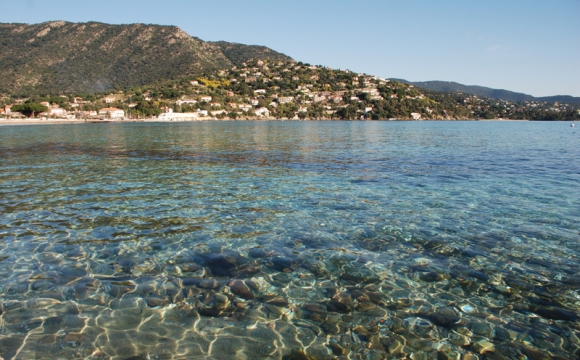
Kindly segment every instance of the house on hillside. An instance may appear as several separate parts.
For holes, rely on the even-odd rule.
[[[196,100],[190,99],[183,99],[181,100],[177,100],[176,103],[179,106],[184,105],[182,104],[193,105],[197,103],[197,101]]]
[[[288,97],[280,97],[277,99],[278,103],[282,104],[289,103],[294,101],[294,97],[290,96]]]
[[[46,111],[46,115],[49,116],[62,117],[66,116],[67,113],[66,110],[58,107],[52,107]]]
[[[315,96],[314,94],[313,100],[315,103],[320,102],[326,101],[326,99],[327,99],[325,95],[317,94]]]
[[[259,116],[268,117],[269,117],[269,113],[270,114],[268,109],[264,107],[258,108],[260,109],[255,110],[255,114]]]
[[[239,104],[238,107],[245,112],[248,112],[251,108],[252,110],[252,106],[248,104]]]
[[[116,108],[104,108],[99,110],[98,115],[108,119],[117,119],[124,118],[125,116],[124,110]]]
[[[212,97],[210,96],[201,96],[200,100],[204,102],[208,102],[212,101]]]

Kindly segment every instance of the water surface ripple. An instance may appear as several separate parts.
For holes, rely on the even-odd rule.
[[[0,139],[0,356],[5,359],[249,359],[258,358],[315,359],[567,359],[580,357],[580,132],[564,123],[462,122],[204,122],[172,124],[121,124],[1,127]]]

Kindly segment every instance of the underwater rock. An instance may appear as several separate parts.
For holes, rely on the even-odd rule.
[[[423,338],[433,338],[433,335],[436,330],[434,324],[429,321],[419,317],[414,317],[410,318],[405,318],[402,324],[405,329],[409,332]],[[403,331],[398,332],[403,334]]]
[[[468,353],[464,353],[461,357],[461,360],[479,360],[479,357],[475,354],[470,352],[466,352]]]
[[[223,254],[210,254],[206,256],[205,261],[206,265],[209,269],[213,275],[217,276],[228,277],[234,277],[236,274],[237,265],[234,258],[224,256]]]
[[[126,293],[130,292],[134,290],[135,286],[117,285],[110,285],[109,288],[109,294],[112,296],[116,297],[120,297]]]
[[[162,307],[170,304],[171,300],[167,296],[153,295],[148,295],[145,299],[146,302],[149,307]]]
[[[486,339],[479,339],[474,341],[472,347],[474,351],[480,354],[486,354],[486,353],[495,351],[495,349],[494,344],[489,341]]]
[[[334,340],[330,340],[327,346],[332,350],[333,354],[338,356],[343,355],[347,355],[350,353],[350,349],[347,348],[343,346]]]
[[[511,331],[502,327],[497,327],[495,330],[495,337],[500,340],[505,341],[512,341],[516,339],[517,335],[517,333],[513,331]]]
[[[488,338],[492,337],[493,332],[493,328],[491,324],[477,321],[473,321],[471,325],[471,330],[476,334],[482,336],[488,337]]]
[[[426,282],[436,282],[445,280],[449,278],[449,276],[445,274],[440,274],[436,272],[428,272],[419,275],[419,279]]]
[[[287,286],[291,283],[293,279],[291,273],[281,272],[280,273],[276,273],[271,276],[271,284],[279,288],[283,288]]]
[[[365,267],[361,266],[357,267],[348,264],[343,267],[343,271],[341,274],[341,279],[359,284],[363,284],[374,283],[381,281],[371,270]]]
[[[302,316],[306,319],[312,320],[321,323],[325,322],[327,319],[327,313],[326,309],[325,309],[319,305],[315,304],[306,304],[300,309],[303,311]]]
[[[451,343],[455,345],[463,347],[464,346],[468,346],[472,343],[471,342],[470,338],[464,335],[457,333],[453,332],[449,334],[448,338]]]
[[[255,247],[257,248],[252,248],[248,253],[249,256],[253,258],[262,258],[271,257],[276,253],[274,250],[261,248],[262,247]]]
[[[326,268],[323,262],[309,259],[305,259],[302,265],[304,269],[308,270],[318,278],[328,278],[330,275],[330,273]]]
[[[226,310],[233,310],[233,307],[230,309],[231,302],[229,298],[225,295],[220,293],[211,294],[210,292],[206,294],[202,294],[200,298],[201,302],[201,305],[198,309],[199,314],[205,316],[215,317],[224,315]],[[231,314],[231,311],[227,312]]]
[[[329,319],[329,320],[322,324],[321,327],[324,331],[330,334],[338,334],[346,332],[347,324],[341,321],[338,321],[334,319]]]
[[[252,300],[256,297],[254,295],[248,286],[244,281],[240,280],[232,280],[229,284],[231,292],[236,295],[244,299],[248,300]]]
[[[276,270],[282,272],[292,272],[297,268],[298,264],[298,263],[295,259],[287,257],[274,257],[271,261],[272,267]]]
[[[354,305],[350,294],[342,292],[344,293],[339,293],[332,297],[332,298],[327,304],[328,311],[333,311],[343,313],[349,313],[353,311]]]
[[[316,360],[316,359],[312,357],[307,355],[301,350],[294,349],[292,350],[291,350],[290,354],[283,357],[282,359],[285,360]]]
[[[461,356],[460,353],[457,352],[450,349],[447,349],[443,350],[437,351],[437,360],[459,360]]]
[[[552,306],[533,306],[529,309],[533,312],[545,318],[556,320],[575,321],[580,319],[580,315],[578,313],[565,309]]]
[[[355,288],[350,290],[349,291],[349,292],[352,298],[357,300],[359,302],[372,302],[376,304],[383,305],[385,305],[384,304],[379,294],[375,292],[364,289]]]
[[[204,289],[216,289],[227,285],[229,281],[225,280],[221,279],[222,280],[214,279],[200,279],[196,284],[197,287]]]
[[[438,308],[435,313],[419,313],[418,315],[427,319],[435,323],[436,325],[448,328],[455,326],[460,319],[456,312],[451,308]]]
[[[279,295],[275,295],[269,294],[271,295],[265,295],[263,298],[263,302],[266,304],[272,305],[280,307],[286,307],[290,304],[289,303],[287,299]]]
[[[203,269],[200,265],[194,263],[191,263],[187,264],[183,264],[179,265],[180,268],[182,272],[189,273],[193,273]]]

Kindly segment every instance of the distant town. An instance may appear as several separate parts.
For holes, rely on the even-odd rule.
[[[88,94],[49,94],[24,98],[6,96],[0,99],[0,119],[19,119],[32,118],[40,120],[58,119],[84,121],[137,121],[142,120],[169,121],[278,119],[299,120],[447,120],[480,119],[569,120],[580,119],[580,108],[576,105],[530,101],[513,102],[457,93],[440,93],[378,77],[346,70],[338,70],[292,61],[274,61],[253,60],[245,62],[242,66],[194,77],[184,77],[179,80],[169,80],[146,86],[117,89],[113,91]]]

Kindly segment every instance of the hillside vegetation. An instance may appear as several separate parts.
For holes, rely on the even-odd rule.
[[[513,100],[495,99],[502,94],[495,92],[492,96],[471,94],[460,84],[438,84],[439,92],[404,82],[380,78],[376,76],[303,63],[265,47],[223,42],[206,42],[185,33],[177,27],[139,24],[125,25],[111,25],[93,22],[76,24],[59,21],[33,25],[17,24],[0,24],[0,116],[15,116],[9,106],[14,104],[14,112],[24,116],[98,117],[101,109],[116,110],[130,118],[157,117],[169,120],[188,118],[251,119],[483,119],[571,120],[580,118],[579,106],[517,97]],[[175,114],[189,114],[183,117]]]
[[[400,79],[391,79],[396,81],[416,86],[425,89],[440,92],[458,92],[466,94],[491,98],[501,100],[517,102],[531,101],[542,102],[557,102],[578,105],[580,105],[580,98],[566,95],[561,95],[542,97],[536,97],[526,94],[500,89],[489,88],[481,86],[465,85],[454,82],[446,81],[435,81],[411,82]]]
[[[19,104],[40,103],[50,107],[49,113],[58,113],[60,108],[68,110],[68,116],[84,118],[97,115],[98,110],[112,107],[124,110],[128,118],[158,117],[165,120],[178,120],[183,118],[208,119],[324,119],[387,120],[412,119],[419,120],[436,119],[502,119],[567,120],[580,118],[579,106],[541,102],[511,102],[457,93],[444,93],[421,89],[415,86],[347,70],[339,70],[292,61],[251,60],[225,70],[219,70],[199,76],[189,76],[174,80],[161,80],[151,84],[92,94],[72,93],[41,97],[35,96],[26,99],[14,97],[4,98],[0,102]]]
[[[36,94],[59,93],[94,92],[148,84],[164,79],[175,79],[191,75],[199,75],[219,69],[226,69],[252,58],[286,60],[290,58],[265,47],[236,44],[207,42],[189,35],[177,27],[139,24],[123,25],[112,25],[94,22],[84,23],[72,23],[56,21],[34,25],[20,24],[0,24],[0,43],[2,47],[0,54],[0,93],[20,94],[26,96]]]

